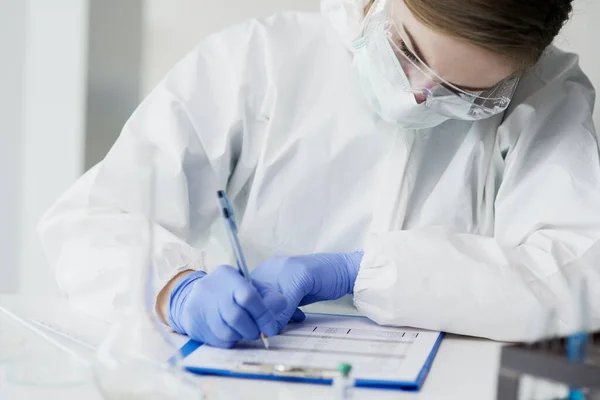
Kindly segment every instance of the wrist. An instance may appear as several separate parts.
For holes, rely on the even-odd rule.
[[[167,315],[169,324],[177,333],[186,334],[185,330],[179,323],[179,317],[184,309],[185,303],[192,288],[193,283],[206,275],[205,271],[193,271],[181,278],[177,283],[171,292],[169,298],[168,310]]]
[[[191,274],[197,271],[191,270],[187,270],[179,273],[172,278],[163,288],[159,293],[157,297],[156,304],[156,312],[160,319],[163,323],[172,327],[169,317],[170,311],[170,303],[172,294],[179,286],[182,281]]]
[[[354,285],[357,278],[361,263],[364,253],[362,250],[349,253],[344,253],[346,267],[348,275],[348,285],[347,294],[353,294]]]
[[[317,261],[317,268],[322,271],[315,276],[322,278],[315,280],[315,286],[312,290],[316,293],[328,293],[324,296],[332,299],[336,299],[347,294],[352,294],[354,286],[362,258],[364,252],[360,252],[344,253],[323,253],[314,256]]]

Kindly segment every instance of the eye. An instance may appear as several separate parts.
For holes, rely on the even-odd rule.
[[[410,60],[415,63],[419,63],[420,62],[416,55],[410,51],[406,45],[406,44],[402,39],[398,39],[399,45],[399,47],[403,54]]]
[[[478,97],[482,95],[484,91],[480,90],[481,91],[475,91],[459,88],[445,82],[440,82],[440,85],[457,95],[469,101],[474,97]]]
[[[440,85],[449,91],[455,94],[460,96],[462,95],[461,91],[454,87],[450,85],[445,82],[440,82]]]

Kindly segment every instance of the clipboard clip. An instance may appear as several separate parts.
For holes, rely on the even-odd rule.
[[[305,378],[324,379],[332,379],[340,375],[337,370],[324,368],[317,368],[298,366],[294,366],[283,364],[274,364],[250,362],[244,362],[236,368],[236,372],[249,373],[254,373],[268,375]]]

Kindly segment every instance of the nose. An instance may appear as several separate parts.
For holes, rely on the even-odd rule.
[[[416,92],[415,91],[414,96],[417,103],[418,104],[426,103],[427,97],[425,93],[421,91],[422,92]]]
[[[422,104],[428,101],[428,96],[432,96],[432,90],[438,83],[430,79],[419,82],[413,86],[412,92],[417,103],[418,104]]]

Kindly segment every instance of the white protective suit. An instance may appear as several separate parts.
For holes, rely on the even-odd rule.
[[[157,207],[154,223],[159,233],[153,258],[163,284],[186,267],[207,270],[231,261],[227,238],[217,212],[216,190],[226,188],[237,207],[241,241],[251,267],[271,256],[366,250],[355,287],[355,306],[379,324],[405,325],[503,340],[522,340],[535,335],[549,308],[556,308],[556,324],[564,333],[578,325],[570,306],[569,282],[582,275],[588,278],[594,327],[600,326],[600,170],[598,142],[592,120],[594,90],[573,56],[551,47],[537,66],[523,77],[510,108],[504,114],[477,122],[449,121],[429,130],[407,131],[385,122],[370,109],[357,83],[349,41],[358,33],[362,7],[361,0],[324,0],[324,13],[284,13],[238,25],[205,39],[178,64],[133,114],[106,159],[83,176],[46,215],[40,226],[42,240],[60,287],[73,302],[102,317],[110,316],[128,289],[126,275],[131,266],[130,245],[141,232],[135,218],[143,193],[139,162],[148,148],[157,151]]]

